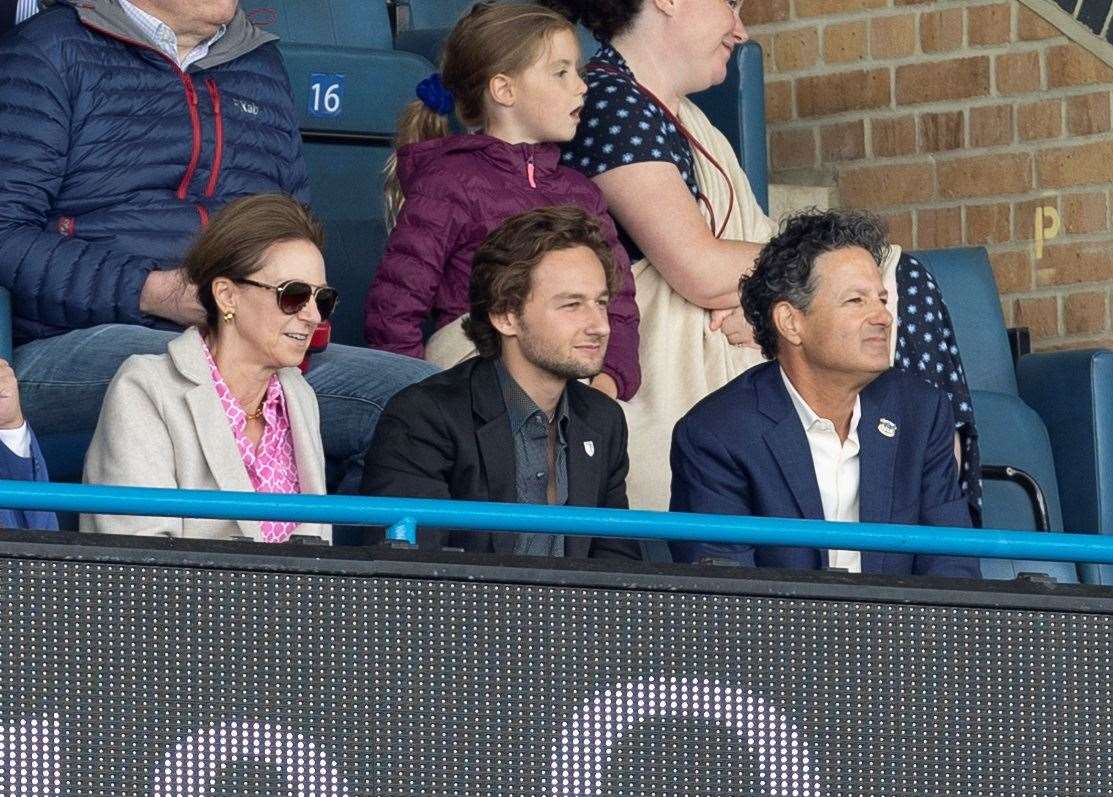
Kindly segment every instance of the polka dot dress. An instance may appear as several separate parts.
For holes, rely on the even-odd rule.
[[[686,139],[667,118],[663,110],[638,89],[632,72],[614,47],[605,44],[587,64],[585,78],[588,88],[576,138],[562,148],[562,163],[592,178],[620,166],[644,162],[666,162],[675,166],[694,197],[699,195],[692,151]],[[620,237],[633,263],[644,255],[620,228]]]
[[[918,374],[938,388],[946,392],[951,402],[962,447],[961,490],[968,500],[976,523],[980,526],[982,497],[980,458],[972,403],[951,321],[941,293],[933,277],[921,263],[904,252],[897,266],[897,289],[899,293],[895,365],[905,371]]]

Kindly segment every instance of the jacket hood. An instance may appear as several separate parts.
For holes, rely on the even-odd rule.
[[[526,177],[528,165],[532,160],[535,178],[543,178],[556,172],[559,167],[560,147],[552,143],[530,144],[526,143],[512,144],[482,133],[447,136],[405,146],[398,150],[397,173],[403,192],[417,179],[432,170],[452,169],[469,170],[477,168],[470,160],[478,157],[486,166]],[[465,156],[456,161],[455,156]]]
[[[42,0],[43,6],[64,5],[74,7],[82,23],[109,36],[148,45],[146,37],[135,25],[118,0]],[[194,64],[189,68],[204,69],[211,68],[234,60],[269,42],[276,41],[278,37],[261,30],[251,23],[242,7],[237,7],[235,15],[227,25],[225,33],[213,46],[205,57]]]

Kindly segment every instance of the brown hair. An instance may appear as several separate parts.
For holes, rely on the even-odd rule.
[[[489,234],[474,255],[469,288],[470,315],[463,323],[464,331],[476,346],[480,356],[488,358],[496,356],[501,352],[501,336],[490,320],[490,314],[520,311],[529,295],[533,270],[548,253],[583,246],[593,251],[603,265],[608,290],[613,297],[621,288],[621,275],[599,221],[596,217],[575,206],[561,206],[533,210],[510,217]]]
[[[287,241],[306,240],[324,252],[324,228],[307,208],[288,195],[277,193],[269,193],[240,198],[228,204],[212,220],[185,256],[183,267],[188,280],[197,287],[199,301],[206,312],[206,323],[210,330],[219,330],[220,313],[212,291],[212,282],[219,277],[235,280],[248,277],[260,269],[265,252],[274,244]]]
[[[441,82],[452,95],[457,116],[465,127],[481,127],[484,123],[484,99],[489,81],[498,74],[515,75],[528,68],[539,58],[543,47],[556,32],[564,31],[576,32],[572,23],[558,12],[535,4],[502,3],[485,0],[474,5],[456,24],[446,39],[441,60]],[[439,114],[419,99],[409,102],[400,114],[395,141],[395,148],[449,135],[449,116]],[[398,179],[396,155],[391,155],[385,167],[386,212],[388,229],[393,227],[404,199]]]

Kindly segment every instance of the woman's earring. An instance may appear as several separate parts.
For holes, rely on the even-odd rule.
[[[223,314],[223,318],[225,322],[233,322],[235,317],[235,310],[228,310]]]

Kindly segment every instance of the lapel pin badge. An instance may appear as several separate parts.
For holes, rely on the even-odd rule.
[[[585,451],[589,457],[594,457],[595,449],[593,441],[585,441],[583,443]]]
[[[878,431],[884,436],[888,438],[893,438],[897,431],[897,425],[889,419],[881,418],[878,424]]]

